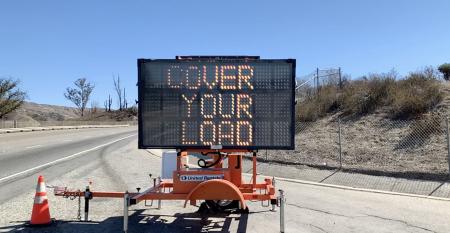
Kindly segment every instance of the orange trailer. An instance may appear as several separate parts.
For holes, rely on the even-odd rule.
[[[145,200],[184,200],[186,205],[188,202],[192,205],[196,205],[197,200],[204,200],[213,201],[220,205],[219,201],[239,201],[239,210],[248,211],[245,201],[249,200],[256,201],[267,201],[274,210],[276,203],[276,197],[273,179],[265,178],[263,183],[257,183],[256,164],[256,152],[239,150],[211,150],[207,151],[189,150],[177,151],[177,168],[173,173],[173,179],[154,179],[153,186],[141,192],[106,192],[86,190],[82,192],[70,190],[66,188],[55,188],[54,195],[67,197],[76,196],[84,197],[88,200],[96,197],[111,198],[124,198],[125,194],[128,194],[130,205],[136,204]],[[189,168],[189,164],[184,164],[182,157],[187,156],[189,152],[200,152],[212,158],[204,164],[208,166],[213,163],[215,164],[209,169],[200,168]],[[250,183],[244,183],[242,176],[242,161],[243,155],[252,153],[253,171],[252,177]],[[222,157],[226,157],[228,163],[225,168]]]
[[[69,197],[73,198],[78,197],[84,197],[85,202],[84,217],[85,222],[89,220],[89,201],[94,198],[124,198],[124,232],[128,231],[128,210],[130,206],[146,200],[158,201],[158,208],[161,208],[161,200],[184,200],[185,204],[196,205],[198,201],[204,200],[204,207],[203,211],[222,211],[235,210],[242,213],[248,213],[249,210],[245,201],[261,201],[263,206],[267,207],[271,206],[271,210],[275,211],[276,205],[284,200],[277,199],[275,189],[273,178],[265,178],[263,183],[257,183],[256,162],[256,152],[240,150],[210,150],[206,151],[192,150],[177,151],[177,165],[176,169],[173,173],[173,179],[166,179],[154,178],[152,186],[141,192],[139,188],[137,192],[114,192],[96,191],[90,190],[89,185],[84,191],[70,190],[65,187],[55,187],[54,192],[55,196]],[[183,163],[183,157],[188,155],[189,152],[200,152],[211,159],[206,160],[204,166],[212,166],[209,168],[189,168],[189,165]],[[253,167],[251,181],[248,183],[244,182],[242,175],[242,159],[245,154],[252,154],[252,161]],[[225,167],[224,160],[228,160]],[[283,216],[284,212],[279,215]]]
[[[85,197],[85,220],[88,220],[89,200],[93,198],[124,198],[124,231],[127,231],[129,206],[148,200],[157,200],[159,208],[162,200],[184,200],[186,204],[196,205],[197,201],[205,200],[204,204],[200,205],[201,209],[218,211],[234,209],[244,212],[249,211],[245,201],[262,201],[264,206],[275,208],[280,203],[280,224],[283,220],[283,191],[277,199],[273,179],[267,178],[258,183],[256,168],[258,150],[263,149],[290,150],[294,149],[295,121],[295,59],[261,59],[257,56],[187,56],[174,59],[138,59],[139,134],[138,149],[176,149],[176,165],[171,179],[153,178],[153,182],[147,190],[134,192],[110,192],[92,191],[89,187],[84,191],[76,191],[65,188],[55,188],[55,195],[67,197]],[[243,180],[243,156],[251,156],[253,169],[250,183]],[[198,153],[208,157],[198,160],[198,167],[192,167],[186,163],[188,155]]]

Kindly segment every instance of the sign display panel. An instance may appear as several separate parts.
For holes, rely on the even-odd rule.
[[[294,149],[294,114],[295,60],[291,59],[282,60],[252,59],[194,58],[196,59],[159,59],[155,60],[143,59],[138,59],[139,117],[139,148],[172,148],[183,149],[187,148],[208,149]]]

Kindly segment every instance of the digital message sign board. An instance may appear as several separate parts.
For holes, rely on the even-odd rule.
[[[294,111],[295,59],[278,60],[234,58],[194,57],[190,59],[138,59],[139,137],[139,148],[214,149],[294,149]]]

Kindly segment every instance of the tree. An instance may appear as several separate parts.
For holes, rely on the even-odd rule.
[[[128,107],[128,105],[126,97],[126,90],[124,87],[123,92],[123,100],[122,109],[127,109]]]
[[[111,112],[112,99],[110,95],[108,95],[108,99],[106,101],[105,99],[104,106],[106,112]]]
[[[90,114],[93,116],[94,115],[98,112],[99,106],[99,105],[97,101],[91,101],[90,106],[91,104],[89,111],[90,109]]]
[[[123,108],[123,101],[122,103],[123,98],[122,93],[122,89],[120,85],[120,77],[118,74],[117,79],[117,81],[114,75],[113,76],[114,88],[116,92],[118,99],[118,105],[120,112]]]
[[[14,80],[10,78],[6,79],[4,78],[0,78],[0,118],[13,111],[20,107],[23,103],[26,97],[26,92],[23,91],[19,89],[19,80]]]
[[[441,65],[438,68],[438,69],[443,75],[445,80],[450,81],[450,63],[445,63]]]
[[[120,77],[118,74],[117,78],[117,80],[113,74],[114,89],[117,95],[118,99],[118,107],[120,111],[124,110],[128,107],[128,103],[126,99],[126,90],[124,87],[122,90],[120,82]]]
[[[75,104],[80,112],[82,117],[84,116],[84,111],[89,100],[89,98],[95,86],[87,81],[86,78],[82,78],[78,79],[74,82],[75,88],[68,87],[66,90],[66,93],[64,93],[65,98],[69,100]]]

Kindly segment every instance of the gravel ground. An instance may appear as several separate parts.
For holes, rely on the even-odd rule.
[[[69,172],[63,176],[57,179],[47,181],[46,186],[67,186],[78,189],[82,189],[92,181],[92,190],[124,191],[133,187],[128,187],[123,180],[127,178],[126,176],[132,173],[137,173],[133,168],[136,164],[132,158],[136,153],[130,153],[130,146],[126,145],[114,153],[107,148],[103,149],[103,155],[100,160],[85,165]],[[32,202],[34,195],[34,190],[31,188],[29,192],[0,205],[0,213],[9,213],[0,217],[0,225],[10,225],[18,220],[27,221],[31,213]],[[72,220],[76,220],[77,212],[77,200],[72,201],[59,197],[52,196],[53,189],[48,189],[48,191],[52,217],[57,219]],[[121,200],[108,200],[96,199],[92,201],[91,215],[92,221],[100,221],[104,220],[100,216],[104,215],[105,209],[113,215],[122,213],[122,209]],[[149,169],[152,164],[148,161],[144,161],[149,157],[141,156],[139,160],[143,164],[139,164],[140,170]],[[134,179],[130,186],[143,181]],[[143,172],[141,172],[143,177],[149,177]],[[11,209],[17,209],[12,213]],[[141,152],[136,150],[135,152]]]
[[[286,232],[447,232],[450,227],[448,223],[450,202],[425,199],[346,190],[277,181],[277,188],[283,188],[287,194],[286,219]],[[216,215],[205,217],[196,214],[197,207],[182,208],[183,202],[163,202],[161,210],[144,206],[143,203],[132,207],[129,220],[130,224],[129,232],[279,232],[279,213],[270,212],[267,207],[261,207],[261,202],[249,202],[250,215]],[[160,158],[144,150],[136,150],[136,139],[131,138],[101,149],[98,159],[69,171],[59,178],[47,181],[47,185],[68,185],[74,188],[84,188],[88,182],[92,182],[92,190],[113,191],[135,190],[136,187],[146,187],[149,182],[148,172],[156,176],[160,173]],[[57,220],[51,227],[31,228],[24,226],[29,219],[33,201],[34,187],[30,187],[27,192],[0,204],[0,232],[122,232],[122,199],[94,199],[91,203],[90,222],[77,222],[77,201],[56,197],[48,190],[52,217]],[[246,181],[250,177],[245,175]]]
[[[54,196],[51,189],[47,189],[50,205],[51,217],[57,219],[56,223],[49,227],[37,228],[25,227],[30,218],[34,194],[34,187],[30,187],[29,191],[5,202],[0,204],[0,232],[37,232],[121,232],[122,227],[123,205],[123,199],[95,199],[91,200],[90,216],[91,223],[78,222],[77,218],[78,208],[78,199],[72,200]],[[149,172],[155,177],[160,174],[160,158],[144,150],[137,150],[137,140],[133,139],[125,144],[119,144],[104,148],[101,152],[101,158],[83,166],[77,168],[56,179],[46,181],[46,186],[68,186],[75,189],[83,189],[88,183],[92,181],[91,190],[106,191],[135,191],[137,187],[146,188],[150,183]],[[277,213],[267,212],[268,208],[262,208],[259,202],[250,204],[255,211],[263,211],[261,216],[253,216],[254,221],[273,215],[275,225],[261,230],[251,230],[252,226],[247,226],[248,216],[232,215],[220,215],[204,218],[196,214],[198,207],[190,206],[183,208],[184,201],[176,201],[174,202],[163,202],[163,208],[159,210],[147,207],[142,203],[132,207],[130,213],[130,232],[207,232],[219,229],[234,232],[243,232],[246,228],[248,232],[274,232],[274,228],[277,229]],[[81,199],[81,210],[83,213],[84,200]],[[148,224],[152,224],[151,229]]]

